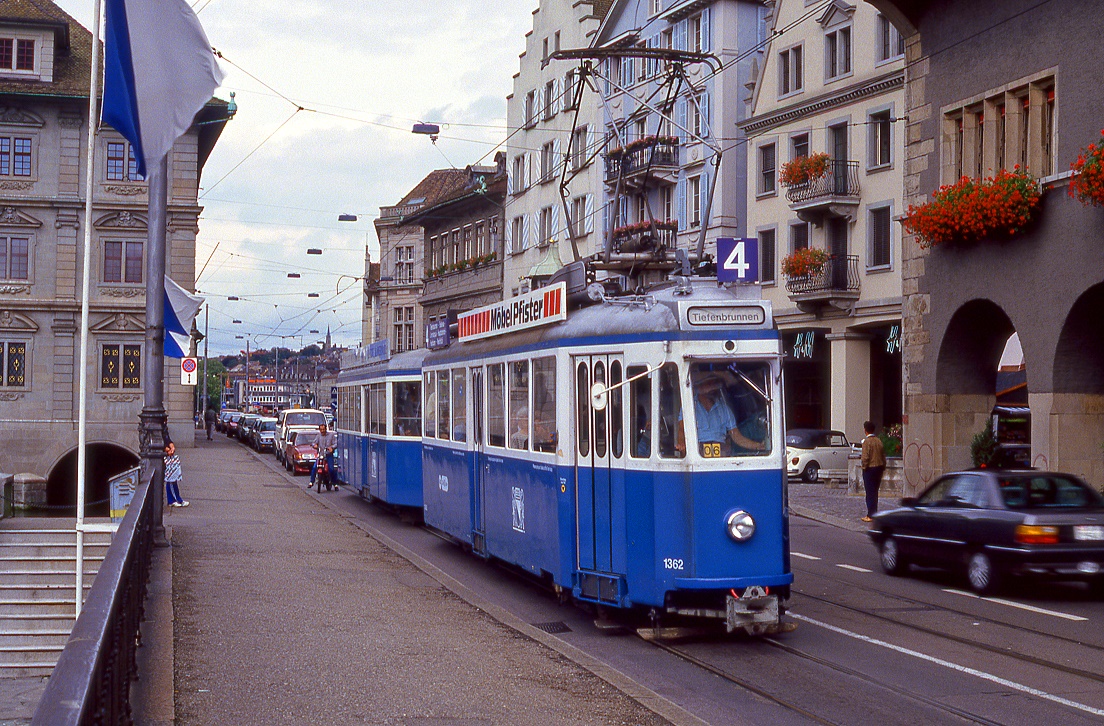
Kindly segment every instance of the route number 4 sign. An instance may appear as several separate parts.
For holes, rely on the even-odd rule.
[[[759,259],[758,240],[754,238],[735,239],[731,238],[718,238],[717,243],[717,276],[719,282],[735,282],[750,283],[759,281]]]

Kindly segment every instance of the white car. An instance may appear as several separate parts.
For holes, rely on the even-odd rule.
[[[786,465],[788,477],[799,478],[806,482],[816,482],[822,473],[828,478],[836,478],[843,479],[847,478],[848,458],[858,451],[857,447],[849,442],[843,432],[823,429],[794,429],[787,432],[786,439]]]

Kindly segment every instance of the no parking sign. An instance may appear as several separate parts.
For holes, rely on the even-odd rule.
[[[198,363],[196,358],[183,358],[181,361],[181,385],[195,386],[198,382]]]

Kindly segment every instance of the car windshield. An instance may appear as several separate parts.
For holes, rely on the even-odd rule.
[[[258,429],[260,431],[274,431],[276,422],[274,421],[264,421],[259,424]]]
[[[770,368],[766,362],[717,362],[692,364],[690,374],[694,398],[692,407],[699,453],[706,458],[727,458],[741,456],[762,456],[770,453]]]
[[[290,412],[285,414],[284,425],[289,426],[308,425],[316,427],[327,423],[325,415],[321,412]]]
[[[1050,474],[1046,475],[1000,476],[999,481],[1001,496],[1005,506],[1011,509],[1025,509],[1104,508],[1104,501],[1098,493],[1079,481],[1070,477]]]

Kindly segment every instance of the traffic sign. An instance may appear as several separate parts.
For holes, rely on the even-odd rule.
[[[735,239],[731,238],[718,238],[717,243],[717,277],[719,282],[740,282],[747,283],[759,281],[759,257],[758,240],[754,238]]]
[[[181,361],[181,384],[184,385],[194,386],[198,384],[198,362],[196,358],[183,358]]]

